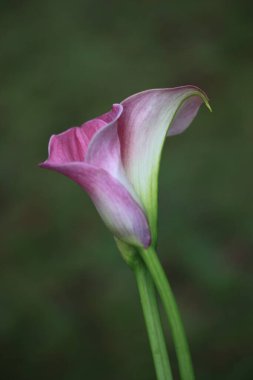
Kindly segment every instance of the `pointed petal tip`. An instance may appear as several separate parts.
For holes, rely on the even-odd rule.
[[[62,164],[58,164],[53,162],[49,162],[51,161],[48,159],[44,161],[39,163],[38,166],[40,168],[45,169],[58,171],[56,170],[61,167],[67,166],[67,163],[66,165]]]
[[[213,111],[209,103],[209,100],[207,99],[205,99],[204,102],[206,106],[210,112],[214,112]]]
[[[41,162],[36,165],[40,168],[45,168],[46,167],[45,162],[46,161],[42,162]]]
[[[212,109],[209,102],[209,99],[206,93],[198,87],[197,86],[196,86],[191,85],[187,87],[190,87],[198,91],[199,95],[210,112],[212,112]]]
[[[38,166],[39,167],[45,169],[49,168],[54,165],[51,164],[53,163],[50,163],[49,159],[47,159],[44,161],[39,163]]]
[[[197,86],[193,85],[187,85],[183,86],[175,87],[175,90],[186,89],[192,89],[194,93],[196,90],[197,94],[198,95],[199,95],[210,112],[212,112],[212,109],[209,102],[209,99],[206,93],[202,89]],[[191,94],[194,95],[194,94],[195,93]]]

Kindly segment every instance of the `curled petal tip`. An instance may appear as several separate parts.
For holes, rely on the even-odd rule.
[[[206,106],[210,112],[214,112],[213,111],[210,105],[208,100],[205,100],[204,102]]]
[[[196,90],[198,91],[198,95],[202,98],[203,102],[210,112],[212,112],[212,109],[210,105],[208,96],[207,95],[204,91],[197,87],[193,86],[190,87],[197,89]]]

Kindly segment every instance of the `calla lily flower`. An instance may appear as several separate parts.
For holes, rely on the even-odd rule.
[[[157,186],[159,166],[162,148],[167,135],[172,136],[183,132],[189,125],[197,113],[200,106],[203,102],[209,107],[207,98],[204,92],[193,86],[186,86],[174,88],[148,90],[129,97],[119,104],[114,104],[110,111],[77,127],[73,127],[62,133],[51,137],[49,143],[49,156],[47,160],[40,164],[40,167],[56,171],[68,177],[80,185],[89,195],[105,223],[116,237],[131,245],[141,246],[146,248],[156,240],[157,209]]]

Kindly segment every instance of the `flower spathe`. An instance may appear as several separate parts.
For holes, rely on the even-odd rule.
[[[114,104],[110,111],[77,127],[73,127],[62,133],[52,136],[49,143],[49,156],[47,160],[40,164],[41,167],[56,171],[70,178],[81,186],[89,195],[107,226],[111,229],[115,236],[129,244],[147,247],[156,240],[157,196],[157,180],[162,147],[167,134],[172,135],[181,133],[187,128],[197,113],[199,108],[204,101],[208,107],[207,97],[201,90],[193,86],[185,86],[174,88],[149,90],[133,95],[119,104]]]

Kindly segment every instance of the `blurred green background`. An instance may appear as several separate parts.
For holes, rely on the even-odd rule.
[[[93,379],[154,380],[155,376],[134,278],[118,253],[111,235],[106,229],[87,196],[74,183],[55,173],[39,170],[37,163],[47,158],[47,144],[50,136],[107,111],[113,103],[144,89],[192,84],[200,86],[209,95],[213,111],[212,115],[203,107],[189,130],[181,136],[169,139],[165,145],[160,176],[159,223],[159,253],[178,300],[189,339],[198,380],[253,379],[253,304],[252,249],[253,245],[252,166],[252,120],[253,50],[252,1],[204,1],[184,0],[172,1],[144,0],[140,1],[90,0],[59,1],[1,0],[0,31],[0,119],[1,127],[0,150],[1,196],[0,331],[0,366],[2,380],[58,379],[65,380]],[[168,331],[167,332],[173,367],[177,364]]]

